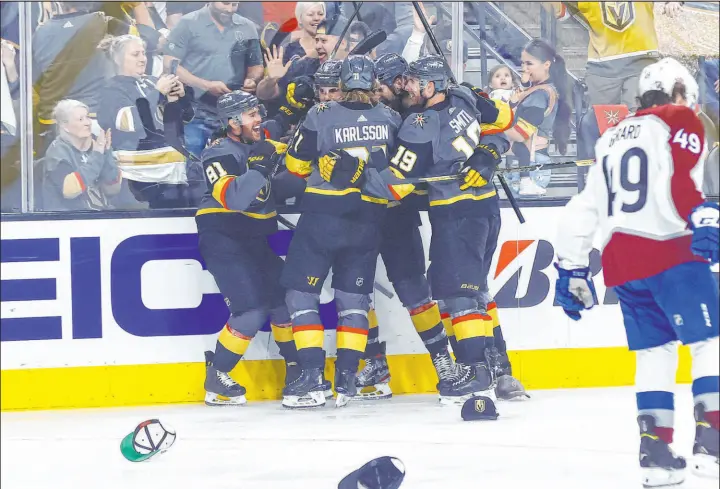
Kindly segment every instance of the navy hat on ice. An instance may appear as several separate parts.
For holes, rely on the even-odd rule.
[[[403,481],[405,474],[404,464],[399,459],[387,456],[383,456],[373,460],[364,465],[359,469],[351,473],[340,481],[337,489],[398,489]]]
[[[499,416],[493,400],[488,397],[482,396],[474,396],[466,401],[463,405],[461,411],[461,418],[466,421],[483,420],[496,420]]]

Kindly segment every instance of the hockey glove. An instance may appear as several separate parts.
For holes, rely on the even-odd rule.
[[[489,95],[479,87],[474,86],[468,82],[464,82],[460,84],[470,89],[477,97],[480,97],[488,99]]]
[[[306,76],[301,76],[287,86],[286,97],[287,104],[296,109],[309,109],[313,104],[315,95],[313,82],[311,78]]]
[[[364,172],[366,168],[367,162],[363,159],[352,156],[344,150],[337,150],[329,153],[319,158],[318,163],[321,177],[335,187],[341,189],[353,187],[360,187],[364,180]]]
[[[719,254],[720,240],[720,229],[719,225],[720,215],[720,207],[717,203],[707,202],[694,208],[689,217],[690,226],[693,232],[691,247],[691,251],[695,254],[707,260],[712,264],[718,263],[720,258]]]
[[[598,301],[596,292],[589,267],[580,268],[572,270],[567,270],[562,268],[555,262],[555,267],[559,273],[559,277],[556,282],[556,294],[555,299],[556,303],[560,305],[567,316],[576,321],[581,318],[580,311],[587,309],[591,309]]]
[[[278,145],[285,146],[284,144],[269,140],[263,140],[253,145],[249,155],[247,165],[249,170],[255,170],[259,172],[266,178],[271,178],[275,173],[279,165],[280,159],[279,155],[285,151],[279,151]]]
[[[494,144],[480,144],[475,150],[473,154],[465,163],[461,171],[465,175],[460,186],[460,190],[464,191],[472,187],[478,188],[487,185],[492,179],[495,169],[500,161],[500,156]]]

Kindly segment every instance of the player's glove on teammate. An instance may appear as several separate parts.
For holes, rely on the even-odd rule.
[[[591,309],[598,301],[596,292],[589,267],[567,270],[562,268],[555,262],[555,267],[559,273],[559,277],[556,283],[556,293],[555,300],[560,305],[567,316],[576,321],[581,318],[580,311],[587,309]]]
[[[479,87],[477,87],[467,82],[464,82],[460,84],[470,89],[477,97],[480,97],[488,99],[489,95]]]
[[[461,182],[460,189],[464,191],[472,187],[482,187],[488,184],[492,179],[495,170],[500,160],[500,155],[494,144],[480,144],[475,150],[473,154],[465,163],[461,171],[464,175],[464,179]]]
[[[706,202],[694,208],[689,217],[690,226],[693,232],[691,247],[691,251],[695,254],[709,260],[711,264],[719,263],[720,255],[719,249],[720,245],[720,206],[716,203]]]
[[[312,79],[307,76],[301,76],[288,84],[286,94],[286,101],[292,108],[308,110],[313,104],[315,95],[313,83]]]
[[[306,76],[299,77],[288,85],[286,93],[286,102],[281,105],[278,109],[278,116],[282,118],[288,127],[297,124],[313,105],[314,99],[314,90],[312,80]]]
[[[254,144],[250,152],[247,165],[249,170],[255,170],[259,172],[266,178],[271,178],[275,173],[280,163],[280,155],[286,152],[287,145],[267,139]]]
[[[340,189],[352,187],[360,187],[364,180],[364,172],[367,165],[367,161],[351,155],[344,150],[335,150],[319,158],[318,163],[321,177],[335,187]]]

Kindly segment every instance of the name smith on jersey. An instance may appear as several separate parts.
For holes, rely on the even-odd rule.
[[[389,127],[386,125],[380,124],[358,127],[351,127],[335,128],[335,143],[343,143],[363,141],[389,140]]]

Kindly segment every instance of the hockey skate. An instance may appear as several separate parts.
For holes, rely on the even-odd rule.
[[[320,407],[325,406],[324,385],[324,381],[321,368],[313,368],[311,369],[303,369],[298,377],[293,381],[287,384],[283,391],[283,395],[282,406],[291,409],[311,408]]]
[[[349,403],[351,399],[355,397],[357,393],[356,380],[356,373],[351,370],[341,370],[336,368],[335,375],[335,389],[337,393],[336,402],[335,406],[338,408],[343,407]]]
[[[649,415],[640,415],[638,419],[641,439],[639,455],[639,459],[642,475],[643,487],[661,487],[681,484],[685,479],[686,460],[682,457],[675,455],[670,446],[658,437],[655,433],[656,423],[654,418]]]
[[[440,398],[449,394],[452,383],[458,376],[459,368],[453,360],[447,348],[444,348],[441,352],[431,357],[432,362],[435,368],[439,381],[436,387],[439,393]]]
[[[457,404],[461,405],[468,399],[474,396],[483,396],[495,401],[496,399],[492,384],[492,378],[487,364],[483,362],[470,365],[458,364],[459,375],[448,385],[443,387],[440,393],[440,400],[441,404]]]
[[[704,405],[698,403],[695,407],[696,433],[693,451],[693,456],[691,460],[693,472],[700,477],[716,478],[720,478],[720,466],[718,461],[720,440],[720,432],[714,428],[706,421]]]
[[[495,392],[497,399],[504,400],[510,400],[524,398],[530,398],[523,385],[516,378],[512,376],[510,364],[507,352],[499,353],[496,347],[492,347],[486,350],[486,357],[490,365],[495,387]]]
[[[247,401],[245,395],[246,389],[231,378],[228,373],[221,372],[214,368],[212,362],[215,354],[212,351],[205,352],[206,366],[206,377],[204,387],[206,391],[205,398],[205,405],[211,406],[245,405]]]
[[[366,359],[365,367],[361,370],[356,379],[357,395],[357,400],[375,400],[388,399],[392,397],[392,392],[389,386],[390,374],[385,353],[385,342],[380,343],[380,353],[375,357]]]

